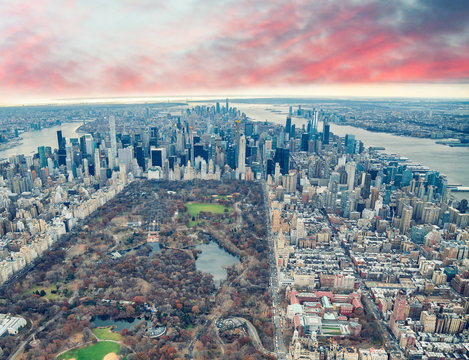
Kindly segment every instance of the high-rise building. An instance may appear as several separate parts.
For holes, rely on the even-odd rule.
[[[79,140],[80,144],[80,151],[83,156],[87,154],[86,149],[86,138],[84,134],[83,136],[81,136]]]
[[[330,134],[330,125],[327,123],[324,124],[323,138],[323,142],[325,145],[329,144]]]
[[[246,155],[246,139],[244,135],[242,135],[239,140],[238,162],[238,171],[240,175],[245,173],[246,171],[245,163]]]
[[[145,165],[145,160],[143,148],[142,146],[138,146],[136,147],[135,148],[135,156],[138,164],[142,169],[144,172],[146,168]]]
[[[57,153],[58,157],[58,165],[66,165],[66,152],[65,148],[66,142],[65,138],[63,138],[61,129],[60,131],[59,129],[57,132],[58,145],[58,149]]]
[[[101,164],[100,151],[98,148],[95,152],[94,166],[95,176],[98,180],[100,178],[101,174]]]
[[[399,290],[398,294],[396,296],[393,312],[391,316],[391,324],[397,321],[401,321],[405,320],[406,297],[406,294],[404,290]]]
[[[354,135],[346,134],[345,138],[345,142],[346,152],[349,154],[354,154],[356,145],[355,137]]]
[[[360,194],[363,199],[368,199],[370,195],[371,177],[372,176],[368,173],[366,173],[364,177],[364,180],[362,184],[361,192]]]
[[[83,159],[83,171],[85,177],[89,176],[89,168],[88,159],[84,158],[86,159]]]
[[[307,133],[303,133],[301,136],[301,151],[308,151],[309,134]]]
[[[62,135],[62,131],[60,130],[57,131],[58,148],[59,149],[65,149],[65,144],[66,142]]]
[[[372,191],[371,192],[371,202],[370,206],[373,210],[374,209],[379,196],[379,191],[377,187],[373,187]]]
[[[184,133],[180,130],[178,130],[176,137],[176,149],[178,152],[182,152],[184,148]]]
[[[290,116],[286,118],[285,132],[286,134],[290,134],[291,128],[291,118]]]
[[[246,122],[245,125],[245,136],[250,137],[253,135],[253,131],[254,127],[253,123],[249,122]]]
[[[119,174],[120,180],[123,185],[126,185],[127,183],[127,168],[125,163],[120,162],[119,165]]]
[[[298,239],[306,237],[305,236],[305,232],[304,219],[302,218],[297,218],[297,237]]]
[[[116,136],[116,125],[115,118],[112,114],[111,116],[110,114],[109,119],[110,138],[111,144],[111,148],[113,160],[114,162],[117,157],[117,153]],[[109,167],[112,168],[114,167],[114,164],[109,164]]]
[[[347,163],[345,168],[347,175],[347,189],[351,192],[354,188],[355,177],[356,163],[354,162],[350,162],[348,163]]]
[[[134,147],[130,146],[122,149],[118,149],[118,160],[119,164],[123,163],[126,167],[126,170],[131,169],[131,165],[133,157],[133,148]]]
[[[47,158],[44,146],[40,146],[39,148],[38,146],[38,151],[41,167],[42,168],[47,166]]]
[[[402,211],[402,214],[400,224],[400,232],[403,234],[407,232],[409,230],[412,217],[413,210],[412,206],[406,205],[405,206]]]
[[[318,126],[319,114],[317,110],[314,115],[314,116],[311,127],[311,133],[315,135],[316,134],[318,133]]]
[[[72,170],[72,152],[72,148],[70,144],[68,146],[67,144],[65,149],[66,153],[66,162],[67,170],[70,171]]]
[[[288,173],[289,171],[289,158],[290,152],[288,148],[277,148],[275,154],[275,163],[279,163],[281,172],[284,175]]]
[[[151,159],[151,166],[160,166],[162,169],[166,159],[166,149],[164,148],[156,148],[152,147],[150,151]]]

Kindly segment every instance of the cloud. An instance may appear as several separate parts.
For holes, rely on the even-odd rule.
[[[333,1],[246,1],[197,1],[187,0],[174,3],[143,0],[132,2],[126,0],[107,2],[42,0],[32,6],[25,0],[0,8],[0,15],[4,20],[0,26],[0,95],[57,97],[192,92],[222,89],[237,89],[272,86],[276,87],[315,84],[414,82],[427,83],[469,83],[469,22],[469,8],[465,1],[407,0],[396,2],[363,0]]]

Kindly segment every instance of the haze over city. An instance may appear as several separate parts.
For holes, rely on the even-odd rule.
[[[136,96],[255,95],[441,97],[468,98],[469,64],[466,57],[469,52],[469,7],[464,0],[442,1],[404,0],[395,2],[381,1],[199,1],[68,1],[44,0],[31,2],[22,0],[1,3],[0,8],[1,23],[0,28],[0,103],[7,105],[56,101],[60,99],[75,98],[81,99]]]

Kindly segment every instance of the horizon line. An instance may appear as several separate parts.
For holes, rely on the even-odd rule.
[[[261,94],[238,95],[230,94],[190,95],[148,95],[110,96],[88,97],[78,97],[62,98],[24,102],[0,104],[0,108],[17,107],[49,106],[58,105],[84,105],[88,104],[92,105],[117,104],[159,103],[172,102],[176,100],[184,100],[184,102],[197,102],[221,100],[230,99],[228,100],[271,99],[292,99],[345,100],[394,100],[455,101],[469,101],[469,97],[449,97],[417,96],[377,95],[307,95],[275,94]]]

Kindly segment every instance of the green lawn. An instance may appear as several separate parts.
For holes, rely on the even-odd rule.
[[[197,225],[203,223],[203,221],[201,220],[190,220],[189,223],[189,227],[194,227],[192,226]]]
[[[93,345],[91,345],[85,348],[77,349],[69,351],[62,355],[59,359],[71,359],[75,358],[77,360],[102,360],[104,357],[106,355],[113,352],[118,354],[120,347],[120,345],[116,343],[103,341],[105,342],[99,342]]]
[[[201,212],[220,213],[224,213],[225,207],[221,205],[217,204],[208,204],[191,202],[185,204],[191,217],[195,217],[196,216]]]
[[[228,195],[213,195],[213,198],[218,199],[222,199],[226,200],[228,199]]]
[[[25,292],[33,294],[37,291],[41,292],[41,290],[44,290],[46,294],[44,297],[49,300],[53,300],[57,299],[61,297],[60,295],[51,293],[52,290],[56,290],[56,285],[50,285],[49,287],[39,286],[35,286]]]
[[[104,340],[112,340],[119,341],[123,338],[122,337],[119,333],[115,332],[112,331],[110,327],[106,327],[108,328],[97,328],[92,330],[93,334],[95,334],[99,339]]]
[[[342,330],[341,332],[340,328],[334,327],[324,327],[322,328],[323,334],[328,335],[340,335],[342,334]]]

